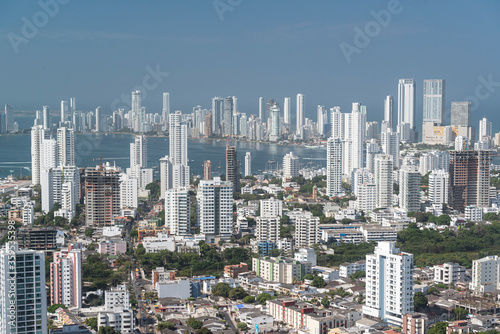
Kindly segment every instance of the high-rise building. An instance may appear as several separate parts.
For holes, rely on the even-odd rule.
[[[331,137],[344,139],[344,114],[340,112],[342,111],[340,107],[335,107],[330,109],[331,115],[330,120],[331,118],[331,124],[332,128],[331,133]]]
[[[82,290],[83,286],[82,277],[82,250],[69,246],[68,248],[64,248],[59,251],[53,253],[53,261],[50,265],[51,289],[51,304],[63,304],[69,307],[75,307],[79,309],[82,307]]]
[[[272,197],[264,200],[260,200],[260,216],[263,217],[278,217],[276,216],[282,217],[283,203],[281,200]]]
[[[375,139],[370,139],[366,144],[366,168],[372,173],[374,173],[374,159],[376,155],[382,153],[381,147]]]
[[[211,178],[211,161],[209,160],[205,160],[203,163],[203,179],[206,180],[210,180]]]
[[[238,193],[240,190],[240,181],[239,164],[239,160],[237,160],[237,151],[235,146],[226,146],[226,180],[232,183],[233,191],[234,193]]]
[[[400,178],[399,185],[399,207],[404,210],[408,212],[415,211],[420,211],[420,190],[421,176],[418,170],[417,166],[410,165],[406,165],[400,169],[399,174]]]
[[[273,217],[256,217],[256,223],[255,234],[257,242],[266,241],[273,243],[276,245],[280,237],[280,216],[275,216]]]
[[[214,242],[216,238],[227,239],[231,237],[233,230],[233,185],[228,181],[223,181],[217,176],[212,180],[201,180],[198,186],[197,201],[197,219],[201,234],[205,235],[207,242]]]
[[[71,97],[70,100],[70,110],[72,113],[76,111],[77,111],[76,104],[76,99],[75,97]]]
[[[129,120],[130,124],[130,128],[135,132],[141,132],[140,130],[142,126],[140,117],[141,109],[141,92],[140,90],[136,90],[131,93],[131,102],[132,106],[131,115],[132,116]]]
[[[295,153],[291,152],[290,153],[285,155],[283,159],[283,178],[286,180],[290,180],[295,177],[299,176],[299,157],[293,154]]]
[[[469,150],[470,146],[470,139],[464,136],[457,136],[455,139],[455,151],[464,151]]]
[[[245,176],[252,176],[252,159],[251,154],[250,152],[246,152],[245,159]]]
[[[371,181],[370,182],[366,182],[359,185],[357,191],[358,193],[356,201],[356,209],[364,211],[362,212],[368,213],[372,211],[377,208],[376,197],[377,189],[376,184]]]
[[[170,173],[171,185],[168,189],[179,186],[189,186],[190,169],[188,165],[188,161],[187,132],[187,128],[186,124],[181,124],[181,111],[176,111],[175,113],[169,115],[169,156],[172,167],[172,172]]]
[[[52,125],[50,111],[48,106],[43,106],[43,128],[44,130],[48,130],[50,129]]]
[[[291,98],[289,97],[285,97],[284,100],[284,123],[288,125],[291,125]]]
[[[134,143],[130,143],[130,168],[147,168],[147,138],[143,135],[136,135],[134,139]]]
[[[229,136],[233,134],[232,130],[233,126],[233,117],[235,105],[235,102],[232,96],[229,96],[224,99],[223,117],[222,122],[222,134],[225,136]]]
[[[451,102],[451,126],[464,126],[471,127],[471,102],[467,101],[455,102]]]
[[[160,185],[161,193],[160,198],[164,198],[165,194],[167,190],[172,188],[172,164],[168,155],[167,156],[160,158]]]
[[[393,128],[393,97],[389,94],[384,100],[384,121],[387,122],[387,128],[392,130]]]
[[[260,119],[263,120],[267,119],[266,114],[265,116],[264,101],[263,97],[259,97],[259,114],[258,114]]]
[[[95,108],[95,130],[96,132],[100,132],[104,130],[102,124],[102,119],[101,108],[100,106]]]
[[[60,166],[75,166],[75,147],[74,130],[69,128],[63,127],[57,128],[57,156],[58,154],[57,165]]]
[[[479,207],[489,207],[490,168],[490,151],[469,151],[450,151],[449,176],[449,205],[454,209],[463,212],[465,207],[473,205]]]
[[[376,185],[376,204],[377,208],[392,208],[393,184],[393,159],[391,155],[383,154],[377,154],[374,159],[374,181]]]
[[[360,103],[353,103],[353,109],[351,113],[352,114],[344,115],[344,139],[345,141],[343,151],[345,159],[343,162],[345,174],[350,175],[356,169],[364,167],[364,147],[366,123],[366,116],[363,112],[359,111]]]
[[[449,199],[448,197],[449,185],[449,173],[445,170],[433,170],[429,175],[429,201],[433,204],[447,204]]]
[[[500,257],[495,255],[491,255],[477,260],[472,260],[472,281],[470,284],[470,289],[478,293],[482,294],[486,292],[491,292],[497,290],[500,286]]]
[[[163,122],[168,122],[168,116],[170,113],[170,93],[168,92],[164,92],[163,95],[163,101],[162,114],[162,118]]]
[[[120,177],[121,177],[120,182],[120,209],[134,209],[138,208],[138,179],[126,173],[122,173]]]
[[[423,122],[431,122],[436,123],[439,125],[444,125],[445,101],[445,80],[439,79],[428,79],[424,80],[423,87]]]
[[[408,253],[402,252],[396,247],[394,242],[379,242],[375,250],[374,254],[366,256],[366,301],[363,307],[363,314],[369,317],[382,319],[392,325],[398,326],[402,326],[402,318],[404,314],[412,313],[414,309],[413,302],[414,291],[413,290],[413,255]]]
[[[399,133],[393,132],[389,130],[381,133],[381,138],[382,150],[384,154],[392,155],[393,161],[395,167],[400,167],[400,137]]]
[[[177,187],[166,191],[165,196],[165,221],[170,232],[169,234],[181,236],[191,234],[190,221],[190,204],[189,187]]]
[[[34,125],[31,130],[31,159],[32,181],[32,185],[40,185],[40,177],[42,166],[42,154],[43,156],[42,147],[42,143],[45,137],[45,132],[42,125]]]
[[[320,136],[323,136],[324,134],[324,127],[328,122],[327,115],[327,111],[325,106],[318,105],[317,110],[317,131]]]
[[[68,117],[68,101],[66,101],[62,100],[61,103],[61,123],[67,122],[66,121]]]
[[[224,99],[220,97],[214,97],[212,100],[212,132],[216,135],[221,135],[222,133],[222,127],[221,125],[223,120],[224,114]]]
[[[297,94],[296,103],[296,130],[297,134],[299,134],[302,127],[304,126],[305,122],[305,108],[304,95],[302,94]]]
[[[7,104],[5,104],[5,110],[4,108],[5,114],[5,129],[7,133],[9,133],[17,131],[17,128],[15,127],[15,123],[13,107]]]
[[[416,92],[415,79],[400,79],[398,86],[398,133],[400,133],[401,139],[403,141],[416,141],[415,115],[416,103],[415,96],[416,98]]]
[[[80,178],[79,169],[74,166],[61,166],[42,169],[40,178],[41,180],[41,199],[42,211],[47,213],[53,209],[55,203],[59,203],[61,205],[61,209],[66,210],[68,217],[65,218],[71,219],[75,213],[76,207],[80,200]]]
[[[20,250],[17,243],[9,243],[0,250],[0,332],[4,334],[30,333],[43,334],[47,334],[47,300],[45,284],[45,256],[44,252],[25,249]]]
[[[269,113],[270,124],[269,135],[269,140],[274,142],[279,140],[280,136],[280,116],[281,112],[279,104],[275,103],[271,106]]]
[[[210,137],[213,135],[212,126],[212,113],[209,113],[205,115],[204,126],[204,134],[206,137]]]
[[[295,220],[295,236],[294,234],[295,247],[309,247],[319,242],[320,238],[319,233],[319,217],[316,217],[311,214],[305,214],[303,215],[298,215]]]
[[[485,117],[484,117],[480,120],[479,125],[479,135],[478,140],[483,140],[488,139],[486,140],[492,139],[493,135],[492,126],[492,122],[488,121],[489,120]]]
[[[327,143],[327,183],[326,192],[327,196],[336,196],[341,194],[342,190],[342,142],[340,138],[336,138],[330,137]]]
[[[112,166],[108,164],[94,167],[89,167],[85,169],[85,185],[86,207],[86,224],[99,226],[112,224],[115,217],[119,216],[121,212],[120,201],[120,183],[121,171],[118,167]]]

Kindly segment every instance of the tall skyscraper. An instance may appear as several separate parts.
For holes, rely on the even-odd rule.
[[[70,100],[70,110],[72,113],[76,111],[77,111],[76,104],[76,99],[75,97],[71,97]]]
[[[344,168],[345,173],[349,175],[356,169],[364,167],[364,147],[366,123],[366,115],[360,111],[357,110],[357,103],[353,103],[353,111],[348,116],[344,118],[344,133],[347,144],[344,149],[348,149],[348,151],[343,153],[346,159],[343,164],[347,164],[347,168]]]
[[[416,105],[416,92],[415,79],[400,79],[398,86],[398,133],[400,133],[401,139],[403,141],[416,141],[415,113]]]
[[[328,122],[327,115],[327,111],[325,106],[322,106],[318,105],[317,110],[317,131],[320,136],[323,136],[324,134],[324,127],[327,123]]]
[[[252,176],[252,159],[251,154],[250,152],[246,152],[245,159],[245,176]]]
[[[100,132],[103,131],[102,123],[102,119],[101,108],[100,106],[95,108],[95,130],[96,132]]]
[[[64,211],[64,216],[70,220],[73,218],[76,208],[76,204],[78,204],[80,200],[80,178],[79,169],[74,166],[62,166],[58,167],[43,168],[41,171],[40,181],[41,189],[41,208],[43,212],[47,213],[53,209],[55,203],[59,203]]]
[[[363,307],[363,314],[372,317],[381,319],[392,325],[401,326],[403,315],[414,312],[413,299],[414,294],[413,287],[413,255],[408,253],[401,252],[400,249],[396,248],[394,242],[379,242],[375,250],[374,254],[366,256],[366,301]]]
[[[240,181],[239,164],[239,160],[237,160],[237,151],[235,146],[226,146],[226,180],[231,182],[233,187],[233,192],[237,194],[240,190]]]
[[[121,170],[108,164],[94,167],[85,168],[85,183],[86,205],[86,224],[96,226],[111,225],[116,217],[120,215],[120,184]]]
[[[43,334],[47,334],[47,300],[45,284],[45,255],[43,252],[25,249],[21,251],[18,247],[17,243],[9,243],[0,250],[0,332],[4,334],[30,333]]]
[[[174,113],[169,115],[169,156],[172,167],[172,187],[179,186],[188,186],[189,182],[190,170],[188,164],[187,129],[187,125],[181,123],[181,111],[177,111]]]
[[[260,119],[263,120],[266,118],[267,120],[266,114],[265,116],[264,101],[263,97],[259,97],[259,114],[258,114]]]
[[[377,208],[391,208],[393,204],[392,205],[393,187],[393,159],[391,155],[383,154],[377,154],[374,159],[374,181],[376,185],[376,204]]]
[[[449,176],[449,205],[454,209],[463,212],[466,207],[472,205],[480,207],[489,207],[490,167],[490,151],[475,151],[469,150],[467,151],[450,151]]]
[[[424,80],[423,93],[423,122],[431,122],[436,123],[439,125],[444,125],[445,101],[445,80],[439,79],[428,79]]]
[[[147,137],[140,135],[135,135],[134,143],[130,143],[130,168],[147,168]]]
[[[479,125],[479,135],[478,140],[490,139],[493,137],[492,124],[486,117],[484,117],[480,120]]]
[[[68,248],[64,248],[59,251],[53,253],[53,261],[50,265],[51,287],[51,304],[63,304],[70,307],[82,308],[82,290],[83,286],[82,277],[82,250],[69,246]]]
[[[209,160],[205,160],[203,163],[203,179],[206,180],[210,180],[211,178],[211,161]]]
[[[284,123],[288,125],[291,125],[291,98],[289,97],[285,97],[284,100]]]
[[[331,124],[332,128],[331,133],[331,137],[335,138],[339,138],[343,139],[344,137],[344,115],[341,111],[340,107],[336,106],[336,107],[330,109],[331,115],[330,120],[331,118]]]
[[[471,102],[467,101],[461,101],[459,102],[455,101],[451,103],[451,126],[471,126]]]
[[[75,147],[74,130],[66,127],[62,127],[57,129],[57,149],[58,159],[57,166],[75,166]]]
[[[286,180],[290,180],[295,177],[299,176],[299,157],[293,154],[295,153],[291,152],[290,153],[285,155],[283,159],[283,179]]]
[[[413,211],[420,211],[420,190],[421,176],[418,170],[417,166],[408,165],[401,168],[399,172],[400,173],[399,190],[399,207],[404,210],[408,212]]]
[[[131,93],[131,97],[132,101],[131,102],[132,106],[131,115],[132,116],[129,120],[130,124],[130,128],[135,132],[141,132],[139,131],[141,127],[142,126],[140,116],[142,104],[141,106],[141,92],[140,90],[136,90]]]
[[[297,94],[296,103],[297,101],[296,108],[296,130],[297,134],[300,134],[300,130],[304,125],[305,119],[305,108],[304,95],[302,94]]]
[[[393,156],[393,162],[395,167],[400,167],[400,135],[397,133],[389,130],[381,134],[381,139],[382,149],[383,153]]]
[[[167,190],[165,194],[165,221],[170,232],[170,234],[180,236],[191,234],[190,219],[190,204],[189,187],[178,187]]]
[[[224,99],[220,97],[214,97],[212,100],[212,132],[216,135],[221,135],[222,133],[222,127],[221,125],[223,120],[224,108]]]
[[[4,111],[5,113],[5,129],[7,133],[18,131],[17,130],[15,126],[14,114],[13,107],[7,104],[6,103]]]
[[[387,124],[388,129],[393,129],[393,98],[391,95],[387,95],[384,101],[384,120]]]
[[[46,130],[50,130],[51,126],[52,126],[51,119],[50,111],[48,106],[43,106],[43,129]]]
[[[68,101],[61,100],[61,123],[67,122],[66,121],[68,117]]]
[[[227,239],[231,237],[233,230],[233,185],[228,181],[223,181],[217,176],[212,180],[201,180],[198,186],[197,199],[197,215],[198,225],[200,229],[200,233],[204,235],[207,242],[214,242],[216,238]]]
[[[164,92],[163,95],[163,101],[162,114],[162,118],[163,122],[168,122],[168,116],[170,113],[170,93],[166,92]]]
[[[31,160],[32,182],[33,185],[40,185],[40,177],[42,161],[42,142],[45,136],[45,132],[42,125],[34,125],[31,130]]]
[[[327,143],[327,183],[326,192],[327,196],[336,196],[342,193],[342,141],[340,138],[336,138],[330,137]]]
[[[232,96],[229,96],[224,99],[223,120],[222,119],[223,125],[223,132],[222,132],[224,136],[229,136],[233,134],[232,132],[233,124],[234,104],[234,100]]]
[[[280,107],[278,103],[274,103],[271,107],[269,113],[270,124],[269,135],[269,140],[274,142],[279,140],[280,136],[280,116],[281,112]]]

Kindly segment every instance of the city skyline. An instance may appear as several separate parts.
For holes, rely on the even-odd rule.
[[[362,47],[347,60],[340,46],[344,43],[355,46],[356,28],[363,29],[368,22],[376,21],[374,14],[387,9],[387,2],[379,1],[356,5],[322,3],[322,10],[300,2],[292,2],[289,7],[291,15],[278,19],[272,14],[281,4],[267,4],[264,12],[259,1],[250,3],[243,2],[220,16],[211,2],[192,7],[185,4],[164,5],[165,10],[151,10],[152,6],[100,4],[93,30],[84,30],[80,28],[85,15],[73,15],[87,12],[97,6],[92,2],[87,9],[76,3],[61,5],[56,15],[31,38],[14,52],[11,42],[7,37],[0,42],[6,52],[0,53],[0,62],[5,64],[3,74],[11,79],[0,83],[0,103],[12,105],[15,110],[36,110],[48,105],[57,110],[61,100],[76,96],[81,110],[93,110],[100,105],[104,114],[112,113],[112,104],[142,85],[145,77],[153,78],[142,101],[148,112],[161,112],[163,107],[162,92],[171,92],[171,110],[188,111],[198,103],[208,108],[213,96],[238,96],[239,108],[242,112],[258,114],[258,97],[273,98],[281,103],[284,97],[292,97],[292,111],[296,111],[294,95],[305,94],[305,117],[314,118],[317,105],[340,106],[345,110],[355,100],[368,106],[368,120],[383,119],[384,97],[388,95],[397,96],[397,79],[416,78],[416,125],[422,121],[422,91],[424,79],[439,78],[446,80],[445,114],[449,120],[450,101],[462,101],[469,96],[479,99],[479,106],[473,110],[473,124],[484,116],[495,120],[495,107],[500,99],[497,82],[500,77],[489,41],[494,40],[498,25],[492,16],[498,3],[488,2],[472,6],[454,2],[426,3],[399,2],[400,12],[394,14],[386,25]],[[42,9],[35,4],[24,6],[12,5],[6,9],[4,33],[22,35],[23,17],[29,18]],[[100,22],[112,12],[119,20],[138,15],[154,18],[163,14],[163,19],[146,27],[134,23],[122,31],[112,25],[116,19]],[[455,57],[429,63],[422,52],[432,50],[437,53],[444,49]],[[469,29],[460,24],[460,19],[472,16],[484,18]],[[282,58],[282,52],[271,53],[259,51],[276,44],[288,55]],[[486,82],[494,83],[481,90],[488,98],[477,98],[475,89]],[[174,37],[171,28],[183,21],[183,33]],[[306,51],[319,45],[325,49],[319,57]],[[405,57],[398,52],[386,52],[395,44],[405,48]],[[39,54],[39,61],[26,65],[26,59],[33,53]],[[194,56],[193,50],[204,50],[207,55],[206,61]],[[449,14],[444,19],[434,21],[433,17],[445,9]],[[127,56],[117,58],[114,49],[127,50]],[[71,62],[60,61],[73,47]],[[89,56],[87,51],[99,48],[99,57]],[[450,38],[450,32],[461,37],[461,44]],[[54,57],[48,51],[52,48],[62,50]],[[100,75],[86,73],[89,67],[94,68]],[[238,73],[237,77],[230,80],[226,73]],[[134,42],[139,46],[129,51]],[[413,24],[419,29],[409,29]]]

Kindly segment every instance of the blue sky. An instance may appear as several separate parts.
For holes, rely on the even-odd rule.
[[[35,1],[3,1],[0,8],[0,104],[9,103],[17,110],[34,110],[46,105],[58,110],[60,100],[76,96],[78,109],[91,110],[100,105],[105,113],[111,113],[113,101],[142,83],[150,68],[170,73],[156,87],[147,91],[143,103],[149,112],[161,112],[162,91],[170,91],[173,109],[188,112],[197,104],[210,108],[212,96],[237,95],[240,112],[257,113],[258,96],[275,98],[282,103],[283,97],[290,96],[295,109],[295,94],[302,93],[306,95],[306,116],[316,119],[316,105],[339,106],[348,113],[352,102],[367,104],[369,121],[382,119],[383,99],[387,95],[397,96],[397,79],[408,77],[417,79],[417,121],[421,119],[422,101],[422,80],[428,78],[446,78],[446,105],[449,110],[451,101],[464,100],[467,96],[479,97],[479,104],[473,115],[474,126],[482,116],[499,121],[500,89],[500,19],[500,1],[400,1],[386,26],[378,25],[378,31],[373,30],[368,45],[360,47],[348,63],[340,48],[341,42],[355,46],[356,27],[362,31],[376,20],[372,13],[387,9],[394,1],[294,1],[227,0],[179,1],[90,1],[64,0],[57,12],[44,23],[41,5]],[[18,45],[17,54],[12,45],[12,36],[24,37],[22,30],[26,20],[32,23],[37,19],[43,20],[37,32]],[[482,81],[480,77],[498,84],[476,91]],[[227,9],[220,17],[213,3]]]

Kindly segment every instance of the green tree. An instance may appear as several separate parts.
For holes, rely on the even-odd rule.
[[[311,284],[311,286],[318,288],[322,288],[326,286],[327,285],[323,278],[320,276],[315,276]]]
[[[96,331],[98,330],[98,324],[97,317],[91,317],[93,318],[89,318],[85,319],[85,324],[91,328],[92,329]]]
[[[48,307],[47,306],[47,311],[50,313],[54,313],[57,309],[62,308],[67,309],[67,307],[63,304],[54,304],[52,305]]]
[[[424,294],[421,292],[416,292],[414,298],[414,306],[415,310],[419,311],[428,306],[428,301]]]
[[[85,236],[91,238],[93,235],[93,229],[91,228],[87,228],[85,231]]]
[[[272,296],[268,293],[262,293],[258,295],[257,300],[258,303],[264,305],[266,304],[267,300],[271,300],[272,298]]]
[[[204,327],[201,328],[197,330],[196,330],[195,334],[213,334],[213,332],[212,332],[208,329]]]
[[[231,289],[228,295],[229,298],[233,300],[246,298],[244,297],[248,296],[248,294],[241,286],[238,286],[238,287]]]
[[[321,300],[321,304],[322,304],[324,308],[328,308],[330,306],[330,302],[328,298],[326,296]]]
[[[446,322],[439,322],[431,327],[428,331],[427,334],[446,334],[447,326],[448,328],[448,323]]]
[[[254,303],[255,301],[255,297],[253,296],[249,295],[243,298],[243,303],[248,303],[246,304]]]
[[[157,182],[153,182],[146,185],[145,189],[150,191],[150,199],[151,197],[155,198],[159,198],[160,196],[161,189],[158,183]]]
[[[120,332],[115,330],[114,328],[110,327],[105,327],[101,326],[99,329],[98,333],[101,334],[120,334]]]
[[[188,326],[196,330],[201,328],[203,324],[201,321],[194,319],[196,318],[191,317],[189,318],[188,318],[186,322]]]
[[[237,325],[238,329],[242,330],[240,331],[244,331],[248,330],[248,327],[246,323],[240,322]]]
[[[159,322],[157,326],[157,330],[162,331],[164,329],[175,330],[176,326],[173,323],[169,322]]]
[[[459,320],[463,320],[467,318],[468,312],[463,308],[458,307],[454,309],[453,310],[453,314],[454,312],[455,319]]]
[[[225,283],[217,283],[212,289],[212,293],[214,296],[218,296],[226,298],[228,298],[229,294],[231,290],[229,284]]]

